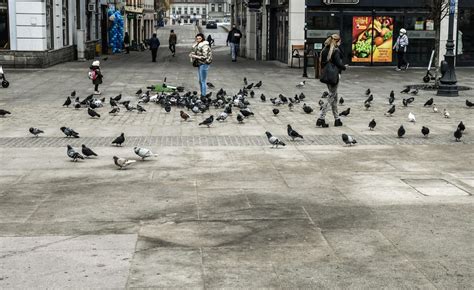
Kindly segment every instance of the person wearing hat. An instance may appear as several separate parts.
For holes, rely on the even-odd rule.
[[[90,67],[89,78],[91,79],[94,86],[94,94],[98,95],[102,93],[99,90],[99,85],[102,84],[103,75],[102,74],[100,68],[100,63],[98,60],[94,60],[96,61],[93,61],[91,66]]]
[[[399,71],[402,69],[408,69],[409,65],[409,64],[406,60],[405,53],[406,55],[407,49],[408,44],[409,46],[409,41],[406,30],[403,27],[400,31],[399,35],[395,44],[393,48],[397,53],[397,58],[398,62],[396,70]]]

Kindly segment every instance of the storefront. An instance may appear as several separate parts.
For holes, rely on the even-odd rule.
[[[333,33],[339,33],[342,38],[342,48],[347,62],[353,65],[395,65],[396,57],[391,49],[395,42],[401,28],[405,28],[410,39],[410,43],[407,55],[408,62],[416,66],[424,66],[428,64],[431,52],[435,48],[436,36],[434,22],[430,17],[431,13],[423,1],[401,0],[397,1],[375,0],[367,0],[353,1],[358,4],[326,5],[320,0],[307,0],[306,20],[307,24],[307,42],[316,49],[321,49],[325,39]]]
[[[284,63],[288,63],[288,54],[289,24],[289,3],[286,1],[280,1],[272,0],[269,7],[268,20],[269,25],[267,26],[268,44],[268,60],[277,60]]]
[[[456,61],[458,66],[474,66],[474,0],[459,0],[458,17],[457,45],[456,47],[457,57]]]

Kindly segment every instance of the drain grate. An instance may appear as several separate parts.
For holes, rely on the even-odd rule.
[[[404,182],[413,188],[419,193],[424,196],[467,196],[472,195],[465,190],[458,187],[450,182],[443,179],[402,179],[403,183]]]

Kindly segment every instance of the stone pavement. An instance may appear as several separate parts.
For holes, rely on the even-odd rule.
[[[473,199],[474,188],[473,111],[464,105],[465,99],[474,100],[473,91],[462,92],[459,98],[435,97],[433,92],[421,91],[412,105],[403,109],[399,92],[405,84],[420,84],[424,71],[420,68],[397,74],[390,68],[350,68],[343,76],[340,93],[347,102],[340,109],[353,108],[343,127],[322,129],[314,127],[316,115],[303,113],[299,104],[292,113],[283,105],[277,118],[272,115],[271,102],[261,103],[257,97],[263,92],[268,99],[281,93],[289,97],[304,91],[307,97],[305,102],[317,110],[317,103],[324,88],[319,81],[310,79],[302,90],[294,88],[301,79],[301,70],[287,68],[272,62],[258,62],[243,59],[231,64],[227,48],[219,44],[215,51],[215,58],[208,79],[231,94],[240,89],[244,75],[251,81],[262,80],[264,84],[250,103],[255,115],[239,125],[232,115],[227,122],[214,124],[211,128],[199,128],[196,124],[210,114],[192,115],[192,122],[181,122],[176,107],[169,113],[150,103],[145,114],[122,112],[114,117],[108,115],[109,106],[98,110],[102,118],[91,120],[85,111],[60,107],[73,88],[82,99],[93,91],[87,76],[89,63],[72,62],[41,70],[6,70],[12,87],[0,90],[0,108],[11,111],[12,115],[0,119],[0,288],[143,288],[426,288],[474,288]],[[165,46],[159,49],[159,63],[150,63],[150,52],[133,52],[129,55],[115,55],[102,62],[104,74],[103,96],[108,97],[122,93],[125,98],[137,102],[133,92],[150,84],[161,83],[166,76],[169,84],[183,85],[190,90],[197,90],[197,74],[189,62],[186,44],[195,32],[192,26],[175,27],[179,35],[186,35],[174,59]],[[145,146],[157,153],[158,157],[138,162],[125,170],[117,170],[112,161],[114,155],[136,159],[132,149],[136,145]],[[66,144],[86,144],[99,154],[98,158],[73,163],[66,156]],[[267,130],[287,141],[285,149],[271,149],[263,134]],[[452,116],[446,119],[421,105],[432,96],[441,112],[446,107]],[[385,118],[388,92],[396,90],[397,113]],[[471,68],[458,69],[459,84],[474,87]],[[286,124],[291,124],[306,140],[291,142],[286,137]],[[59,130],[62,125],[77,129],[82,138],[67,140]],[[369,86],[374,93],[374,105],[368,112],[363,108],[364,92]],[[467,128],[462,142],[454,142],[453,132],[461,119]],[[354,135],[360,144],[350,147],[343,146],[339,135],[344,132]],[[123,147],[110,146],[110,142],[123,131],[127,139]],[[46,130],[43,137],[29,137],[28,128],[32,126]],[[395,136],[401,123],[407,128],[407,136],[401,140]],[[428,125],[432,132],[430,138],[422,138],[420,131],[422,125]],[[379,124],[371,133],[366,126],[373,117]],[[408,123],[407,116],[410,111],[417,116],[417,124]]]

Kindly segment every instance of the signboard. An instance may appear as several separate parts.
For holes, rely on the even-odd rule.
[[[325,39],[333,34],[339,34],[339,30],[307,30],[307,34],[306,37],[309,38],[323,38]]]
[[[380,16],[373,18],[370,16],[353,16],[352,39],[352,62],[392,62],[393,33],[394,25],[394,19],[391,17]]]

